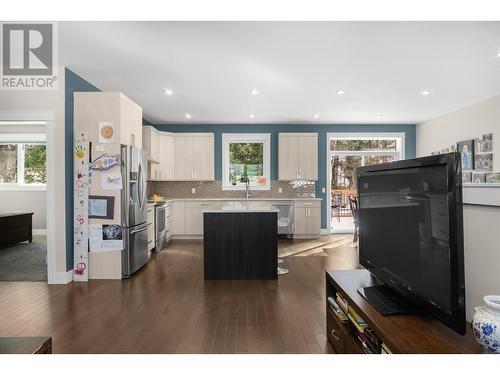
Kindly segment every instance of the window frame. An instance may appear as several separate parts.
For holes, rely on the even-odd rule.
[[[258,185],[252,182],[249,186],[249,190],[270,190],[271,186],[271,133],[222,133],[222,190],[246,190],[245,184],[232,185],[229,179],[229,145],[232,143],[263,143],[263,176],[266,180],[265,185]]]
[[[24,179],[25,165],[25,145],[30,144],[43,145],[47,148],[47,139],[46,134],[0,134],[0,144],[4,145],[7,144],[15,144],[17,147],[17,183],[0,183],[0,191],[47,191],[47,184],[27,184]]]

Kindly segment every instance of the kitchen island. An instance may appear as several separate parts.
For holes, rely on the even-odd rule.
[[[277,218],[278,210],[270,204],[262,203],[230,203],[214,208],[208,208],[203,211],[204,255],[204,276],[205,280],[234,279],[277,279],[277,261],[278,247]]]

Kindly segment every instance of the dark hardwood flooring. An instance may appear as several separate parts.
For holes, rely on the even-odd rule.
[[[202,242],[174,242],[165,250],[153,256],[145,267],[128,280],[92,280],[87,283],[73,283],[66,285],[50,285],[34,282],[0,283],[0,336],[52,336],[53,353],[326,353],[332,351],[325,336],[324,271],[328,269],[350,269],[358,267],[356,249],[350,245],[331,247],[341,236],[323,236],[320,241],[280,241],[280,251],[297,245],[301,249],[325,247],[326,256],[286,256],[284,266],[291,271],[277,280],[261,281],[204,281],[203,276]]]

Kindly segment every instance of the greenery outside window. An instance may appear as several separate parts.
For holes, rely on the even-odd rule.
[[[45,189],[47,181],[46,143],[42,143],[0,142],[0,188],[4,190],[7,189],[38,188]]]
[[[270,190],[270,134],[227,134],[222,134],[222,144],[223,150],[222,155],[223,177],[222,186],[224,190],[245,190],[247,182],[250,190]]]

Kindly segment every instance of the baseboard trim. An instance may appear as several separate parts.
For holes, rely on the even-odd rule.
[[[67,284],[73,281],[73,269],[70,270],[65,272],[55,272],[54,278],[55,279],[51,281],[49,277],[49,284]]]
[[[323,235],[327,235],[331,234],[330,230],[326,229],[321,229],[321,230],[320,234]]]
[[[32,229],[32,234],[36,236],[43,236],[41,235],[46,236],[47,234],[47,230],[45,229]]]

